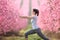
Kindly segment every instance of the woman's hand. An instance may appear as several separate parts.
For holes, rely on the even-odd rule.
[[[25,18],[27,16],[18,16],[21,18]]]
[[[22,16],[18,16],[21,18],[22,18]]]

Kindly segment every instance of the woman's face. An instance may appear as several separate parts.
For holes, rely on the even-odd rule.
[[[35,13],[36,12],[32,11],[32,15],[35,15]]]

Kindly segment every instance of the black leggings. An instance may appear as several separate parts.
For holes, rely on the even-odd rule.
[[[28,38],[28,35],[37,33],[41,38],[45,40],[50,40],[44,36],[41,31],[39,27],[38,29],[33,29],[25,33],[25,38]]]

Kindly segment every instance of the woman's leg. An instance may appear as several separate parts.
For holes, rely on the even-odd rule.
[[[33,30],[31,30],[25,33],[25,39],[28,40],[28,35],[37,33]]]
[[[49,39],[45,37],[45,35],[40,31],[42,30],[38,29],[36,30],[38,35],[43,39],[45,40],[49,40]]]

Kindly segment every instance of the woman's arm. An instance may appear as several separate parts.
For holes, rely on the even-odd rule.
[[[32,19],[34,16],[19,16],[22,18]]]

